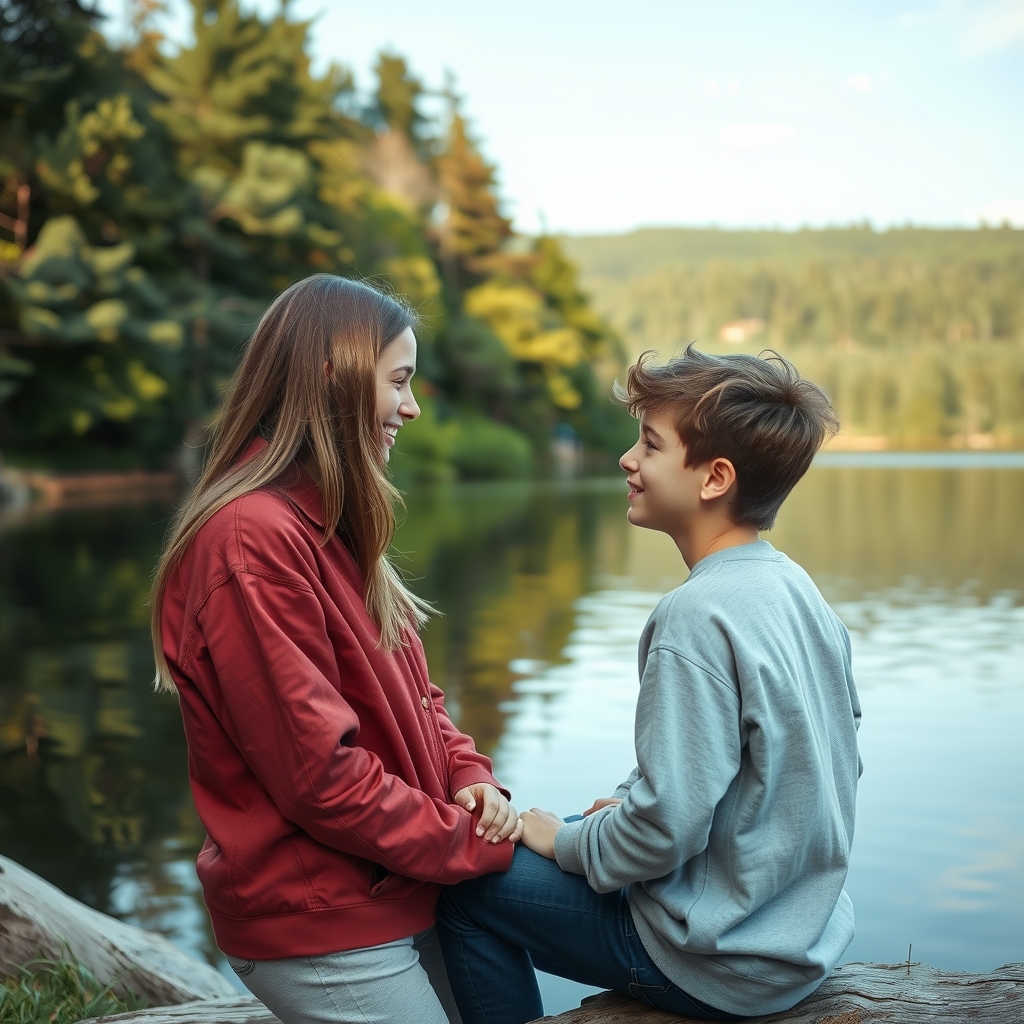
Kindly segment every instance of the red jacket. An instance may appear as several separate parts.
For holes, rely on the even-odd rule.
[[[209,835],[198,857],[198,871],[218,945],[227,954],[257,960],[313,955],[388,942],[431,927],[440,886],[510,866],[512,844],[493,845],[476,836],[473,816],[450,801],[459,789],[478,782],[496,784],[486,759],[447,717],[441,691],[430,683],[419,637],[392,654],[377,647],[379,632],[363,606],[363,578],[345,545],[336,537],[321,549],[323,522],[320,494],[307,473],[297,469],[287,487],[262,489],[229,503],[202,527],[167,584],[162,607],[162,646],[179,693],[189,751],[190,782],[198,813]]]

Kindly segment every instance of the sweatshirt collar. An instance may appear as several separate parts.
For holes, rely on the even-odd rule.
[[[760,539],[753,542],[723,549],[706,556],[696,563],[691,570],[688,579],[726,562],[746,560],[767,560],[779,557],[779,552],[766,540]]]

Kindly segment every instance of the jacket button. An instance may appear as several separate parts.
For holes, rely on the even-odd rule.
[[[430,705],[429,697],[425,696],[421,696],[421,704],[424,710],[428,710]]]

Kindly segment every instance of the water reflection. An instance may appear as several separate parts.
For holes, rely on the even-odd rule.
[[[876,468],[843,465],[815,467],[786,506],[770,539],[805,566],[850,627],[865,710],[862,738],[866,764],[851,885],[858,908],[858,933],[850,958],[900,960],[913,940],[915,956],[941,966],[982,970],[1018,957],[1024,931],[1024,838],[1019,782],[1024,768],[1024,548],[1018,536],[1024,510],[1024,471],[1009,469]],[[184,746],[176,703],[152,694],[145,597],[169,509],[154,507],[56,513],[8,527],[0,538],[0,849],[93,906],[168,934],[179,946],[217,961],[192,864],[203,837],[187,791]],[[523,805],[535,803],[570,813],[610,790],[631,766],[637,635],[658,597],[685,577],[685,570],[667,538],[628,527],[621,481],[440,488],[413,493],[395,545],[417,589],[445,612],[423,634],[434,679],[445,688],[454,717],[493,756]]]

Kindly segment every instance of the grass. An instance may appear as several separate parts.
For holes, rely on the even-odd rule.
[[[0,1024],[74,1024],[80,1020],[141,1009],[146,1005],[144,1000],[130,995],[126,1000],[114,994],[112,990],[117,981],[102,985],[87,967],[73,960],[55,960],[39,958],[21,968],[17,977],[5,979],[0,987]]]

